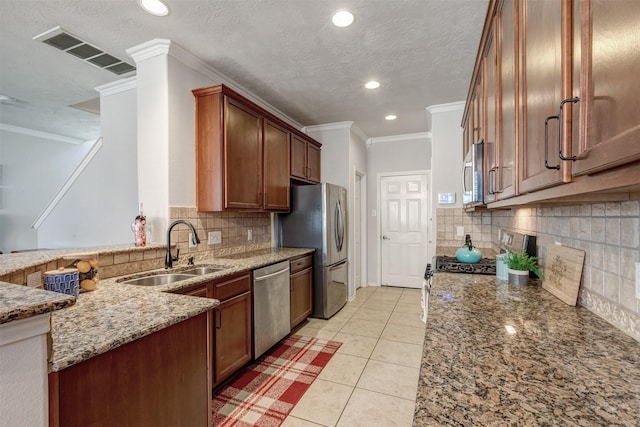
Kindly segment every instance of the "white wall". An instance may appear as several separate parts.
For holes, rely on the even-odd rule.
[[[427,110],[431,117],[432,129],[432,154],[431,158],[432,170],[432,201],[431,205],[432,213],[432,218],[435,218],[435,209],[439,207],[453,208],[462,206],[462,167],[463,163],[461,119],[464,107],[464,102],[437,105],[428,107]],[[451,205],[438,205],[438,193],[456,193],[456,203]],[[431,253],[435,253],[436,238],[432,240]],[[433,233],[437,233],[436,224],[434,219]]]
[[[129,243],[133,243],[133,237],[130,226],[137,212],[136,137],[137,120],[136,115],[136,94],[135,85],[128,84],[124,90],[114,90],[109,95],[101,94],[101,119],[102,147],[60,202],[43,223],[38,231],[38,246],[51,248],[80,247]]]
[[[369,283],[379,285],[380,281],[379,273],[380,269],[379,250],[380,240],[378,234],[378,216],[373,216],[373,211],[376,210],[379,196],[378,177],[381,173],[392,173],[408,171],[425,171],[431,169],[431,143],[430,134],[426,133],[403,135],[370,139],[367,155],[368,167],[367,192],[367,216],[368,220],[367,227],[367,272]]]
[[[31,136],[0,130],[0,165],[2,169],[2,177],[0,181],[0,251],[7,253],[13,250],[33,249],[38,247],[38,239],[36,231],[30,226],[71,174],[91,147],[92,141],[80,145],[66,143],[51,139]]]
[[[352,213],[355,208],[355,177],[357,172],[367,177],[367,151],[365,142],[366,137],[353,122],[342,122],[329,124],[306,127],[307,134],[322,143],[321,160],[321,178],[323,182],[332,183],[346,188],[348,201],[347,212],[347,232],[349,237],[348,254],[349,265],[348,270],[349,299],[353,298],[355,294],[354,247],[352,243],[355,236],[355,219]]]

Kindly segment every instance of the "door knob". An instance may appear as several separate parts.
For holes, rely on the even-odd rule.
[[[383,240],[392,240],[390,238],[384,235],[382,237]]]

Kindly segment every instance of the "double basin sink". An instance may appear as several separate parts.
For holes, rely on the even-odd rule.
[[[179,272],[155,274],[123,281],[119,283],[124,284],[142,286],[157,286],[164,285],[184,280],[191,279],[195,277],[221,271],[225,267],[213,266],[201,266],[199,267],[195,267],[185,270]]]

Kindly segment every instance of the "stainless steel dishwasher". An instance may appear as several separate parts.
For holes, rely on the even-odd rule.
[[[276,343],[290,333],[290,274],[289,261],[285,261],[270,265],[253,271],[253,308],[254,338],[253,342],[254,358],[258,358]]]

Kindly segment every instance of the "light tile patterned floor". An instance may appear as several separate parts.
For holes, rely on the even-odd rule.
[[[425,326],[420,320],[420,289],[377,287],[358,288],[355,299],[329,320],[311,319],[297,334],[339,341],[343,344],[285,421],[282,427],[352,427],[363,426],[408,427],[412,425]]]

